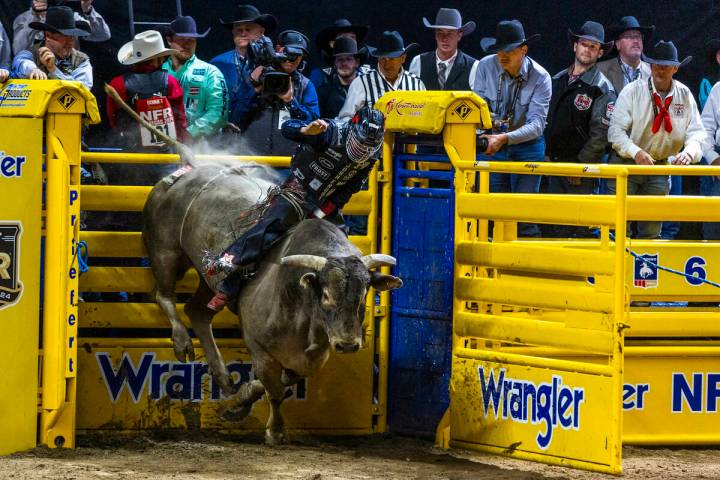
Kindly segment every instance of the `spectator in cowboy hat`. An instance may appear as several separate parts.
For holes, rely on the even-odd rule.
[[[329,67],[323,68],[317,68],[313,69],[309,76],[314,85],[318,87],[329,80],[335,60],[333,52],[334,42],[339,38],[350,38],[356,42],[361,62],[359,69],[361,73],[365,73],[370,70],[371,66],[363,64],[366,60],[367,54],[367,50],[364,46],[364,41],[369,29],[369,26],[356,25],[343,17],[334,21],[332,25],[324,28],[316,35],[316,44],[317,50],[321,53],[323,61]]]
[[[422,18],[425,27],[435,31],[436,50],[423,53],[413,58],[409,68],[410,72],[421,78],[426,87],[431,90],[471,90],[473,85],[478,64],[477,60],[458,49],[458,45],[462,38],[475,31],[475,23],[471,21],[463,24],[460,12],[456,9],[440,8],[436,16],[435,24],[431,23],[427,18]]]
[[[664,164],[685,165],[699,162],[706,137],[699,111],[690,89],[673,78],[678,69],[691,61],[691,56],[679,62],[677,49],[673,43],[660,40],[655,46],[652,55],[643,57],[651,66],[651,77],[644,81],[635,81],[626,86],[619,94],[610,123],[608,138],[614,150],[609,162],[644,165]],[[670,177],[633,175],[628,178],[628,195],[668,195],[670,188]],[[661,230],[661,222],[641,222],[637,224],[638,238],[657,238]],[[611,194],[615,192],[615,181],[609,180],[608,187]]]
[[[357,44],[352,38],[346,37],[340,37],[334,42],[333,53],[334,60],[332,69],[327,81],[323,82],[317,89],[321,117],[326,118],[336,118],[346,99],[349,86],[359,74],[362,55],[358,53]]]
[[[187,119],[187,130],[191,137],[196,140],[202,137],[208,137],[220,132],[227,122],[228,93],[224,77],[218,68],[197,58],[195,54],[198,38],[205,38],[209,32],[210,28],[202,33],[198,33],[195,20],[189,16],[179,16],[171,22],[170,29],[172,34],[168,39],[170,47],[176,51],[163,63],[163,69],[177,78],[184,92],[184,97]]]
[[[568,31],[574,54],[574,60],[570,67],[563,70],[552,78],[552,94],[545,132],[546,144],[546,152],[550,161],[593,164],[600,163],[608,148],[607,131],[616,95],[609,80],[597,69],[596,63],[603,53],[612,48],[612,42],[604,43],[604,27],[597,22],[586,21],[578,32]],[[593,194],[596,189],[596,180],[592,178],[549,176],[548,181],[548,193],[570,194]],[[591,232],[585,227],[553,225],[549,230],[555,237],[587,237]]]
[[[649,40],[655,30],[655,26],[642,26],[635,16],[626,16],[621,18],[619,23],[608,28],[609,37],[614,40],[615,46],[618,52],[618,56],[598,63],[598,68],[610,81],[618,94],[627,84],[637,79],[646,80],[650,75],[650,65],[642,60],[644,42]]]
[[[361,108],[365,106],[372,107],[381,96],[388,91],[403,90],[426,90],[423,82],[416,76],[403,68],[408,50],[418,44],[413,43],[405,47],[403,38],[398,31],[384,31],[376,48],[368,47],[370,54],[378,59],[378,68],[357,77],[351,84],[344,104],[338,116],[339,120],[348,120]]]
[[[24,78],[40,80],[47,79],[74,80],[80,82],[88,88],[92,88],[93,82],[92,67],[88,56],[74,48],[76,38],[89,36],[89,32],[79,27],[71,8],[63,7],[48,7],[45,22],[31,22],[30,27],[46,32],[42,45],[36,45],[27,50],[23,50],[15,56],[12,67],[12,75],[16,78]]]
[[[480,45],[490,54],[479,61],[473,90],[487,102],[493,116],[493,132],[482,137],[487,139],[487,148],[478,155],[479,159],[497,161],[521,161],[544,162],[545,146],[543,135],[551,94],[551,77],[544,68],[528,56],[528,45],[541,38],[538,34],[526,37],[522,23],[517,20],[503,20],[497,25],[495,38],[483,38]],[[540,184],[540,175],[514,175],[493,173],[490,180],[491,192],[538,193]],[[540,237],[539,227],[535,224],[519,223],[518,235],[526,237]]]
[[[29,9],[16,17],[13,23],[13,50],[17,55],[20,51],[29,50],[32,46],[42,43],[43,37],[43,32],[30,26],[30,22],[43,22],[46,18],[46,13],[50,2],[46,0],[31,0]],[[87,27],[88,35],[82,38],[87,41],[98,42],[109,40],[112,34],[106,22],[93,6],[94,0],[77,0],[78,7],[74,13],[75,20],[78,21],[78,26]],[[79,44],[76,37],[75,48],[79,50]],[[53,2],[56,6],[60,6],[59,2]]]
[[[170,137],[183,141],[188,139],[183,91],[177,79],[161,68],[164,60],[169,56],[179,52],[164,47],[162,35],[158,31],[150,30],[138,34],[118,50],[117,58],[122,65],[129,67],[129,71],[112,79],[110,84],[124,101],[139,114],[150,121]],[[139,125],[131,118],[108,96],[106,100],[106,109],[110,127],[118,131],[119,143],[122,148],[137,151],[168,152],[170,148],[146,129]],[[158,110],[162,111],[162,115],[152,114]]]
[[[224,75],[229,93],[229,125],[239,132],[238,126],[248,121],[249,114],[257,105],[255,88],[250,79],[250,74],[254,68],[247,59],[247,49],[251,42],[259,39],[264,35],[271,35],[276,28],[277,24],[275,17],[269,14],[261,14],[257,8],[252,5],[238,5],[230,19],[223,19],[219,21],[231,31],[235,48],[219,55],[211,60],[211,64],[215,65]]]

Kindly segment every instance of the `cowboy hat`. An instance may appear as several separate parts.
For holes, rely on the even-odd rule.
[[[681,61],[678,60],[678,53],[676,48],[672,41],[666,42],[661,40],[653,47],[652,57],[643,54],[643,60],[650,64],[654,64],[664,66],[670,66],[681,67],[687,65],[692,60],[692,56],[688,56]]]
[[[227,20],[220,19],[220,23],[230,28],[232,28],[234,24],[248,22],[255,23],[263,27],[266,35],[270,34],[277,28],[277,20],[273,15],[267,14],[261,14],[255,6],[251,5],[237,5],[232,20]]]
[[[523,45],[529,44],[541,38],[540,34],[535,34],[526,39],[523,26],[519,20],[514,19],[512,20],[504,20],[498,23],[496,30],[496,38],[486,37],[481,40],[481,47],[488,53],[493,54],[501,51],[505,52],[513,50]]]
[[[476,25],[474,21],[470,21],[462,25],[462,18],[460,12],[456,9],[440,8],[436,16],[435,24],[431,24],[427,18],[423,17],[423,22],[426,27],[432,29],[439,29],[458,30],[462,31],[463,35],[468,35],[474,32]]]
[[[332,56],[334,57],[347,55],[351,55],[358,59],[363,59],[363,54],[358,52],[357,43],[352,38],[346,37],[339,37],[335,42],[333,47]]]
[[[170,28],[175,36],[189,38],[203,38],[207,36],[210,30],[210,27],[202,34],[198,33],[196,23],[193,17],[189,16],[179,16],[170,23]]]
[[[90,35],[88,31],[80,27],[75,20],[73,11],[69,7],[62,6],[58,7],[49,7],[46,12],[46,18],[45,22],[32,22],[28,25],[33,29],[58,33],[68,36],[83,37]]]
[[[324,51],[330,53],[331,49],[329,43],[336,38],[338,34],[345,32],[351,32],[355,34],[357,44],[362,44],[368,32],[369,28],[368,26],[358,25],[353,24],[347,19],[342,18],[334,21],[331,26],[323,28],[316,36],[316,43],[318,51]]]
[[[179,52],[176,50],[165,48],[162,36],[160,32],[153,30],[149,30],[136,34],[132,41],[125,43],[119,50],[117,56],[119,62],[124,65],[132,65],[155,58],[168,56]]]
[[[396,58],[406,54],[409,49],[419,44],[412,43],[407,46],[404,45],[404,40],[398,31],[385,31],[381,36],[378,43],[378,47],[367,47],[371,56],[378,58]]]
[[[655,26],[642,26],[635,16],[626,16],[621,18],[619,23],[608,27],[608,36],[615,41],[623,33],[629,30],[638,30],[645,36],[651,36],[655,30]]]
[[[604,29],[601,24],[593,21],[586,21],[580,29],[578,33],[574,33],[571,29],[568,29],[568,35],[571,41],[575,42],[583,39],[598,43],[601,45],[600,49],[607,50],[612,49],[613,41],[605,42]]]

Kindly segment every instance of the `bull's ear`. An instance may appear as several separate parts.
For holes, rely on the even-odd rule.
[[[398,277],[381,273],[374,270],[371,274],[371,279],[370,283],[372,287],[379,291],[383,291],[401,288],[403,284],[402,280]]]
[[[317,280],[317,275],[311,272],[305,274],[300,278],[299,283],[301,287],[305,289],[309,289],[314,288]]]

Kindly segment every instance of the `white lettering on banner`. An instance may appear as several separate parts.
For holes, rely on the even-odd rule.
[[[584,388],[572,388],[563,384],[562,376],[553,375],[551,383],[536,384],[532,381],[512,379],[506,376],[506,369],[500,368],[496,379],[494,368],[489,368],[487,377],[485,366],[479,366],[478,371],[484,411],[484,417],[488,417],[489,408],[492,404],[495,418],[534,425],[545,422],[545,431],[539,431],[536,437],[536,443],[540,449],[545,450],[550,446],[554,429],[559,426],[565,430],[571,429],[580,430],[580,407],[584,400]]]
[[[166,396],[173,400],[186,400],[197,402],[207,399],[207,392],[211,401],[221,400],[220,386],[212,379],[207,363],[195,362],[190,363],[155,360],[155,352],[143,352],[136,366],[128,353],[124,353],[117,369],[113,367],[110,352],[97,352],[95,356],[111,402],[116,404],[122,391],[126,388],[134,403],[138,403],[147,387],[149,399],[158,400]],[[227,362],[227,368],[237,387],[254,379],[252,363],[236,362]],[[304,400],[306,396],[306,379],[289,388],[289,395],[297,400]],[[202,386],[203,378],[209,378],[209,393]]]

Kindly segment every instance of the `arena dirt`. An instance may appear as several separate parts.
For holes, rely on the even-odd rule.
[[[219,435],[184,435],[178,436],[115,438],[81,437],[76,450],[52,450],[40,448],[6,457],[0,458],[0,477],[11,479],[151,479],[297,479],[301,480],[360,479],[446,479],[450,480],[519,479],[592,479],[613,477],[464,451],[444,452],[436,449],[428,441],[387,436],[359,438],[298,437],[289,445],[270,447],[263,445],[259,437],[235,437]],[[624,479],[720,478],[719,450],[695,449],[656,449],[624,448]]]

